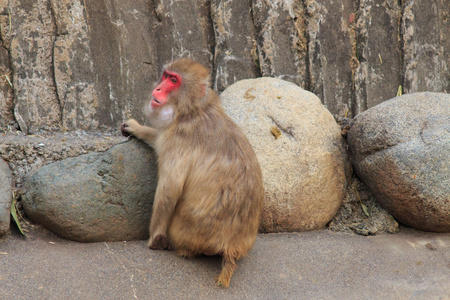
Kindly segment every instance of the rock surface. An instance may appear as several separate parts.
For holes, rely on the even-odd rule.
[[[351,66],[354,71],[353,75],[355,99],[355,104],[352,108],[353,116],[394,96],[402,84],[404,89],[411,92],[418,87],[412,86],[405,87],[402,81],[402,47],[410,48],[412,46],[406,42],[400,37],[405,23],[399,24],[399,20],[402,16],[402,3],[399,1],[390,1],[380,5],[380,1],[376,0],[364,0],[360,2],[359,10],[356,14],[353,12],[349,13],[352,22],[350,24],[350,31],[353,36],[352,41],[353,59],[352,57]],[[435,91],[442,91],[438,89]]]
[[[113,132],[94,132],[74,131],[70,132],[66,131],[62,132],[41,130],[39,134],[33,135],[24,135],[21,131],[5,131],[0,133],[0,158],[8,162],[13,176],[13,186],[16,191],[22,187],[24,178],[28,173],[52,162],[59,161],[71,157],[75,157],[92,152],[103,152],[107,150],[117,143],[123,142],[126,139],[119,135],[119,131]]]
[[[148,227],[157,179],[157,171],[154,154],[151,149],[141,142],[133,139],[131,141],[119,144],[104,153],[91,153],[47,165],[28,175],[23,188],[22,203],[28,217],[35,222],[40,224],[56,234],[67,239],[84,242],[129,240],[144,239],[148,237]]]
[[[295,231],[313,230],[324,227],[334,216],[342,204],[346,189],[346,178],[348,171],[346,156],[340,131],[332,116],[316,96],[294,84],[279,79],[267,78],[240,80],[221,93],[221,99],[226,111],[244,131],[255,150],[262,169],[265,188],[265,203],[262,215],[261,228],[262,232]]]
[[[7,163],[0,159],[0,236],[1,236],[8,232],[10,227],[10,210],[12,199],[12,175],[9,167]]]
[[[354,165],[354,169],[358,176],[369,188],[380,204],[402,223],[425,231],[450,232],[450,95],[435,93],[414,93],[392,99],[370,109],[356,117],[348,134],[348,141]]]
[[[237,81],[246,78],[269,76],[291,81],[316,94],[333,114],[352,116],[394,96],[400,84],[407,93],[423,91],[450,92],[450,73],[448,0],[435,1],[421,0],[392,1],[364,0],[243,1],[193,0],[177,1],[167,0],[149,1],[93,0],[89,1],[61,0],[0,1],[0,126],[5,127],[13,123],[26,133],[36,133],[41,126],[62,126],[67,129],[97,130],[103,127],[116,128],[126,119],[132,116],[140,121],[146,120],[142,110],[142,101],[149,95],[163,65],[169,61],[182,56],[189,56],[211,67],[213,86],[220,91]]]

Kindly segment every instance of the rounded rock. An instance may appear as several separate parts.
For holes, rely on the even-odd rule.
[[[334,216],[343,203],[346,189],[346,179],[349,174],[349,167],[345,150],[339,128],[330,112],[323,106],[317,96],[292,83],[275,78],[260,78],[239,81],[228,88],[220,95],[226,111],[243,130],[255,150],[262,170],[265,190],[265,202],[262,213],[260,230],[264,232],[299,231],[315,230],[324,227]]]
[[[104,153],[98,152],[91,153],[49,164],[28,175],[23,188],[22,203],[28,217],[35,222],[42,225],[54,233],[64,238],[82,242],[119,241],[145,239],[149,237],[148,227],[157,180],[156,159],[152,150],[143,143],[135,139],[116,145]]]
[[[421,230],[439,232],[450,232],[450,95],[439,93],[424,92],[404,95],[384,102],[356,116],[348,134],[348,142],[353,161],[356,174],[369,188],[379,203],[399,221],[404,224]]]

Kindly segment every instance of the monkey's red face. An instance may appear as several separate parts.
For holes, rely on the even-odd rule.
[[[177,73],[165,70],[163,74],[160,82],[157,86],[152,93],[151,107],[156,108],[165,105],[168,99],[168,95],[172,92],[177,90],[181,84],[181,76]]]

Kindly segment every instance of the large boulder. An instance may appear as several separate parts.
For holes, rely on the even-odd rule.
[[[369,188],[379,203],[393,215],[396,219],[405,224],[422,230],[440,232],[450,232],[450,95],[445,94],[425,92],[406,95],[389,100],[360,114],[355,118],[348,135],[348,141],[354,165],[354,169],[358,176]]]
[[[8,232],[10,227],[10,210],[12,199],[12,175],[9,167],[7,163],[0,159],[0,236],[1,236]]]
[[[221,94],[221,99],[227,112],[243,130],[255,150],[262,169],[265,191],[265,204],[262,211],[261,228],[262,232],[301,231],[319,229],[326,225],[334,216],[342,204],[346,189],[346,179],[349,170],[340,130],[333,117],[316,96],[292,83],[275,78],[260,78],[239,81],[228,88]]]
[[[111,241],[144,239],[148,237],[148,227],[157,179],[156,159],[152,150],[140,141],[133,139],[131,141],[119,144],[103,153],[95,152],[49,164],[28,175],[23,188],[22,202],[27,216],[35,222],[41,224],[54,233],[67,239],[84,242]]]

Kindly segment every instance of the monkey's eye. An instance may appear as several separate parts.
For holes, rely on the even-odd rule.
[[[171,77],[170,81],[171,79],[172,83],[176,84],[174,83],[177,83],[177,81],[176,77]]]
[[[163,76],[164,79],[167,79],[168,78],[168,74],[166,73],[164,73]]]

